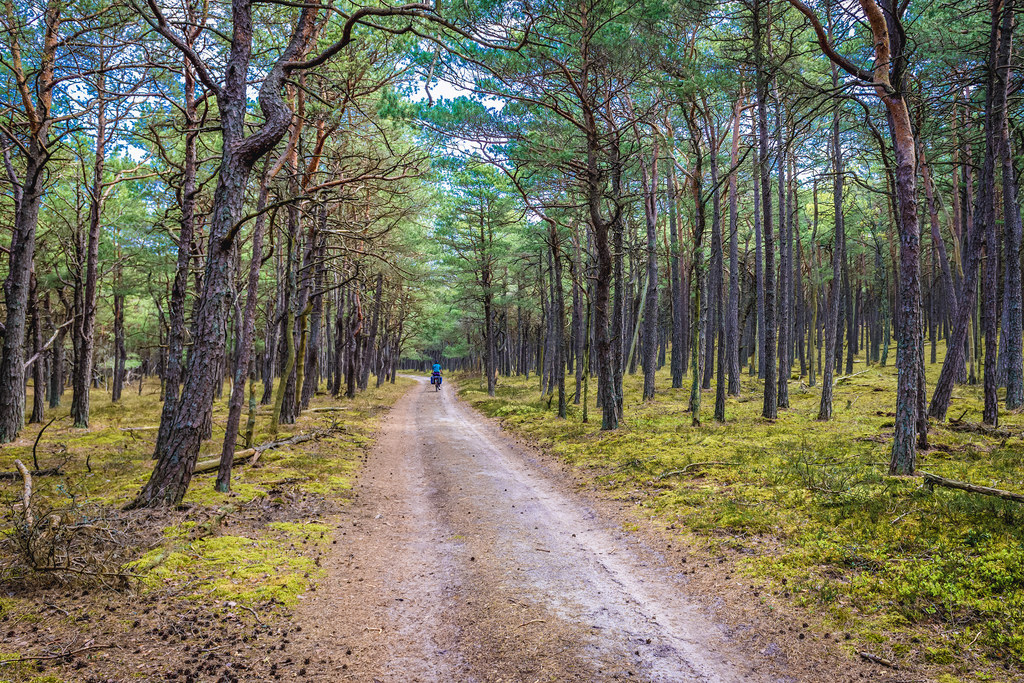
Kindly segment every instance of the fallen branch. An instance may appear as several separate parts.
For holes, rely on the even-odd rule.
[[[516,628],[521,628],[530,625],[540,623],[546,623],[546,620],[542,619],[534,619],[521,624]]]
[[[919,471],[919,473],[924,479],[925,485],[928,489],[933,491],[935,486],[940,486],[972,493],[997,497],[1002,499],[1024,504],[1024,494],[1015,493],[999,489],[972,484],[939,476],[928,472]]]
[[[112,645],[91,645],[69,651],[55,654],[22,657],[0,661],[0,665],[8,665],[22,662],[52,660],[70,658],[76,656],[85,652],[103,649],[109,649],[115,647]]]
[[[26,527],[31,528],[34,524],[34,518],[31,506],[32,488],[32,477],[26,466],[20,460],[16,459],[14,463],[21,475],[23,480],[23,516]]]
[[[956,431],[982,434],[995,437],[1008,438],[1014,435],[1008,430],[1002,428],[956,419],[958,420],[950,420],[947,425],[949,429]]]
[[[34,477],[47,476],[62,475],[63,471],[58,467],[55,467],[42,470],[33,470],[29,473]],[[22,477],[20,472],[14,471],[16,472],[0,472],[0,480],[14,480]]]
[[[878,656],[864,651],[858,651],[859,656],[868,661],[875,663],[894,669],[899,669],[898,665],[890,660]]]
[[[284,439],[270,441],[255,447],[235,452],[235,462],[241,464],[242,459],[251,456],[247,464],[254,465],[265,451],[274,449],[287,445],[292,445],[318,439],[341,430],[339,427],[331,427],[326,429],[297,435]],[[211,456],[207,460],[198,461],[193,472],[197,474],[218,469],[220,462],[220,456]]]
[[[237,605],[249,611],[254,617],[257,623],[265,627],[265,624],[260,618],[256,611],[250,607],[243,605]]]
[[[158,430],[160,425],[153,425],[151,426],[134,426],[124,427],[118,428],[122,431],[130,432],[135,431],[141,431]]]
[[[734,465],[734,463],[719,461],[709,461],[707,462],[698,462],[690,464],[681,469],[669,471],[662,474],[655,478],[656,482],[672,476],[688,473],[696,469],[711,466],[721,466]]]
[[[846,381],[854,377],[865,374],[870,370],[866,370],[860,372],[838,377],[835,380],[836,385],[841,382]]]

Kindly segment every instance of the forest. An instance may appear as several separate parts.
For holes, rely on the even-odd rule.
[[[0,15],[0,275],[4,277],[0,359],[0,619],[15,625],[0,648],[0,680],[121,680],[181,616],[224,622],[219,638],[286,638],[300,598],[336,572],[329,538],[373,457],[375,440],[435,362],[458,398],[571,469],[600,495],[629,504],[686,540],[687,553],[717,562],[772,596],[774,606],[878,676],[907,668],[921,680],[1019,680],[1024,671],[1024,300],[1020,182],[1024,133],[1015,0],[579,0],[462,0],[399,4],[272,0],[4,0]],[[267,680],[259,661],[206,675],[177,632],[179,650],[152,680]],[[122,657],[73,615],[120,614],[139,649]],[[843,680],[836,666],[791,673],[795,680]],[[59,634],[50,642],[35,636],[41,619]]]

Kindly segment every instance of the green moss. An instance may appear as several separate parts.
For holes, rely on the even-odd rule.
[[[951,664],[956,660],[949,649],[941,647],[937,648],[925,647],[924,658],[929,663],[942,665]]]
[[[291,534],[256,539],[237,536],[205,537],[173,550],[159,549],[152,551],[138,561],[139,568],[147,568],[145,582],[153,587],[192,581],[190,591],[193,595],[206,594],[218,599],[227,599],[250,604],[257,603],[294,604],[298,597],[321,572],[312,559],[289,550],[285,542]]]
[[[898,642],[906,633],[927,635],[934,648],[950,652],[955,664],[969,645],[996,659],[1024,662],[1024,507],[996,499],[941,489],[926,491],[917,479],[887,477],[896,377],[894,369],[856,364],[854,374],[835,386],[835,418],[826,424],[815,420],[821,389],[790,384],[791,407],[772,422],[761,419],[761,384],[743,376],[743,398],[727,400],[727,423],[714,423],[706,400],[703,427],[693,428],[688,410],[689,389],[669,389],[667,370],[659,373],[656,400],[640,403],[641,376],[625,377],[624,427],[614,432],[600,431],[600,412],[591,398],[589,423],[583,423],[580,407],[573,406],[566,421],[559,419],[533,379],[501,378],[496,397],[488,397],[479,377],[457,376],[460,395],[485,413],[589,475],[616,496],[636,500],[708,553],[738,551],[733,560],[747,577],[866,640],[879,643]],[[919,468],[954,478],[1024,492],[1024,413],[1003,413],[1000,425],[1015,436],[1002,440],[934,424],[930,437],[934,449],[919,454]],[[978,421],[982,405],[980,388],[959,386],[949,413]],[[935,381],[940,365],[928,365],[929,384]],[[922,645],[912,647],[924,659]]]

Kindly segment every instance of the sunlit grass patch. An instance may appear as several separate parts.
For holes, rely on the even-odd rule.
[[[250,605],[261,604],[291,606],[323,571],[307,551],[328,545],[330,527],[320,523],[270,523],[265,532],[255,537],[227,535],[188,538],[195,525],[187,523],[166,529],[169,544],[149,551],[131,566],[143,574],[145,584],[152,588],[179,587],[189,595],[237,602]]]

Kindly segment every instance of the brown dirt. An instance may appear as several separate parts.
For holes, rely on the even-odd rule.
[[[315,514],[337,525],[334,543],[325,551],[311,550],[327,574],[292,611],[194,603],[178,590],[129,595],[97,590],[70,595],[61,588],[32,592],[39,609],[33,620],[0,617],[4,652],[70,651],[93,643],[105,648],[65,659],[39,661],[35,674],[56,674],[62,681],[315,681],[404,682],[681,681],[925,681],[920,677],[853,659],[841,637],[803,622],[785,599],[746,585],[731,569],[731,559],[709,557],[683,545],[677,533],[642,515],[641,509],[601,490],[593,479],[520,442],[455,398],[451,386],[436,394],[425,382],[403,396],[383,422],[378,440],[366,459],[353,500],[338,513],[325,503],[308,509],[300,495],[276,511],[242,508],[230,522],[244,527],[290,512],[305,518]]]
[[[818,639],[805,637],[801,628],[758,612],[758,597],[732,588],[716,567],[697,568],[675,553],[653,550],[666,541],[649,523],[639,532],[624,532],[622,522],[637,521],[619,505],[596,493],[576,490],[567,473],[543,455],[516,442],[457,399],[449,387],[438,393],[424,383],[396,403],[362,472],[355,502],[325,563],[329,579],[297,612],[294,620],[303,626],[294,647],[312,654],[304,679],[324,681],[693,681],[826,681],[884,677]],[[707,574],[713,582],[693,580],[696,574]],[[742,619],[725,619],[733,609]]]

